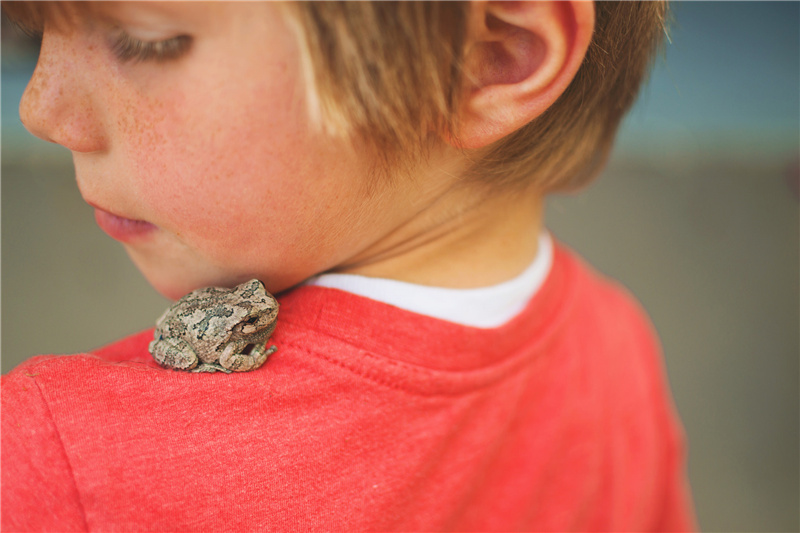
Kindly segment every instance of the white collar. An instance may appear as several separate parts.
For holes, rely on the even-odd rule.
[[[303,284],[337,289],[369,298],[420,314],[468,326],[480,328],[493,328],[505,324],[522,311],[544,282],[551,268],[553,260],[553,242],[548,232],[544,231],[540,234],[537,255],[533,262],[518,276],[508,281],[492,286],[469,289],[457,289],[425,286],[389,279],[375,278],[351,274],[329,273],[310,278]]]

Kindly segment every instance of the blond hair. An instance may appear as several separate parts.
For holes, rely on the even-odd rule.
[[[372,146],[391,164],[409,157],[416,158],[428,144],[432,130],[454,135],[457,129],[457,115],[465,81],[462,69],[470,2],[320,2],[293,3],[291,10],[299,23],[308,60],[312,106],[328,129],[354,134]],[[573,188],[583,185],[598,173],[608,157],[621,119],[633,103],[666,31],[666,2],[613,2],[596,2],[595,30],[582,66],[564,93],[546,112],[522,128],[488,147],[470,169],[468,177],[497,186],[530,185],[544,191]]]
[[[470,2],[433,1],[429,2],[389,1],[353,2],[331,1],[296,2],[288,6],[289,19],[295,23],[305,55],[309,108],[319,124],[331,133],[350,136],[372,149],[381,158],[384,170],[419,160],[434,140],[434,132],[455,134],[465,81],[463,67]],[[589,48],[577,74],[561,97],[542,115],[515,132],[487,147],[472,165],[467,177],[496,187],[530,185],[542,191],[562,190],[582,186],[598,173],[608,157],[621,119],[632,105],[665,33],[667,2],[595,2],[595,28]],[[44,9],[59,9],[58,2],[3,2],[3,7],[11,19],[29,29],[41,25]]]

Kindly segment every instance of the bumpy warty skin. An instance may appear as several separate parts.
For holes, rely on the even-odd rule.
[[[219,370],[252,370],[264,363],[256,364],[249,359],[249,352],[260,360],[265,350],[265,344],[274,330],[280,305],[259,280],[251,280],[232,289],[212,287],[195,290],[174,303],[158,320],[150,350],[156,361],[163,366],[183,370],[191,370],[202,364],[223,366]],[[249,348],[248,354],[235,358]],[[273,353],[271,348],[266,355]]]

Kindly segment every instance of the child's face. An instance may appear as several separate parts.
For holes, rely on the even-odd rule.
[[[46,26],[39,63],[21,104],[22,119],[33,133],[69,148],[73,152],[77,182],[85,201],[99,209],[99,225],[123,242],[136,264],[159,291],[173,299],[204,285],[231,285],[255,276],[275,293],[319,272],[368,257],[376,242],[402,224],[415,209],[413,184],[391,186],[370,176],[371,161],[344,142],[334,141],[309,126],[306,114],[305,89],[297,40],[277,5],[269,3],[212,3],[108,2],[79,15],[80,20],[67,25]],[[179,39],[155,47],[168,55],[161,60],[147,55],[129,61],[114,53],[121,29],[133,39],[123,43],[123,54],[136,55],[135,41],[159,42],[188,34],[192,43],[184,50]]]

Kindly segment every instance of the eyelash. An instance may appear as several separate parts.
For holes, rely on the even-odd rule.
[[[178,58],[188,51],[192,41],[191,36],[181,35],[161,41],[142,41],[134,38],[122,31],[116,38],[112,46],[112,51],[117,58],[123,62],[138,61],[155,61],[159,62],[173,60]]]

